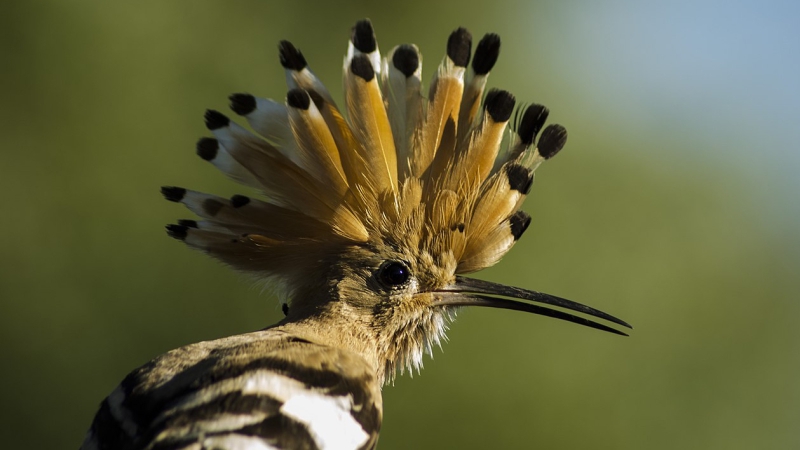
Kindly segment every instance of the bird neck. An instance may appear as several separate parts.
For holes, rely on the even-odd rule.
[[[290,314],[285,320],[277,324],[276,329],[321,345],[329,346],[351,352],[361,357],[374,370],[377,382],[379,386],[383,385],[386,375],[387,355],[380,350],[379,340],[374,329],[367,323],[350,314],[343,312],[337,312],[342,306],[335,303],[325,310],[317,313],[294,317]]]
[[[432,354],[433,347],[441,346],[448,324],[453,318],[454,311],[441,308],[418,310],[418,313],[405,315],[402,320],[382,320],[378,317],[354,313],[345,302],[330,302],[323,308],[317,310],[312,314],[291,314],[278,325],[281,330],[319,344],[333,347],[351,352],[363,358],[374,371],[379,385],[393,381],[398,370],[402,373],[406,370],[421,370],[424,353]]]

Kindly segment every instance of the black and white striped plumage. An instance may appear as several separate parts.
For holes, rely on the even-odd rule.
[[[83,449],[315,449],[374,448],[381,422],[381,395],[374,371],[359,355],[306,340],[274,329],[187,346],[162,355],[128,375],[103,403],[86,438]]]
[[[549,110],[537,103],[517,112],[514,131],[506,131],[516,103],[508,91],[492,90],[484,95],[487,77],[499,54],[500,38],[488,33],[478,44],[470,67],[472,36],[461,27],[448,38],[447,51],[425,95],[421,87],[422,56],[414,45],[396,46],[382,59],[370,22],[364,19],[354,26],[344,63],[345,115],[310,69],[302,53],[286,40],[278,48],[289,88],[284,104],[242,93],[230,96],[232,111],[246,119],[254,134],[215,110],[205,113],[206,126],[214,136],[200,139],[196,153],[230,177],[265,193],[263,200],[240,195],[227,199],[177,187],[161,188],[165,199],[181,203],[199,217],[167,226],[167,234],[240,270],[274,282],[281,288],[285,320],[262,331],[187,346],[158,357],[130,374],[102,404],[81,448],[85,450],[246,449],[372,449],[376,445],[382,417],[381,386],[399,371],[420,369],[423,355],[439,345],[456,308],[467,306],[487,306],[544,315],[619,334],[617,329],[562,310],[570,310],[623,326],[630,326],[610,315],[566,299],[460,276],[496,264],[528,228],[530,217],[519,209],[532,186],[534,169],[563,148],[567,132],[559,125],[544,126]]]

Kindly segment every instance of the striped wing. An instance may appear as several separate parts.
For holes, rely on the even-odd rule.
[[[217,449],[221,450],[268,449],[370,449],[375,447],[382,417],[380,390],[372,368],[358,355],[312,342],[274,329],[195,344],[172,351],[155,359],[131,373],[102,404],[81,448],[85,450],[124,449]]]

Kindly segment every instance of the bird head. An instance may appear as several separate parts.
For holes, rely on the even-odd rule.
[[[232,178],[263,193],[262,200],[241,195],[227,199],[176,187],[161,188],[166,198],[183,204],[202,219],[183,220],[167,226],[167,233],[239,270],[273,281],[283,288],[284,325],[302,324],[335,345],[351,348],[374,362],[381,378],[392,379],[396,370],[420,368],[423,354],[440,343],[455,309],[466,306],[498,307],[549,316],[620,334],[624,333],[583,316],[591,316],[626,327],[627,323],[589,307],[550,295],[469,278],[462,276],[498,263],[528,228],[531,216],[519,210],[533,183],[534,171],[564,148],[567,132],[561,125],[545,125],[549,110],[539,103],[517,108],[515,98],[508,91],[493,89],[484,94],[488,76],[499,55],[500,38],[490,33],[481,38],[472,57],[472,37],[463,27],[450,33],[445,54],[425,94],[421,82],[422,58],[415,45],[398,45],[382,59],[370,21],[362,20],[353,27],[344,63],[344,108],[340,108],[309,67],[301,52],[286,40],[278,46],[289,89],[284,102],[278,102],[246,94],[230,95],[231,109],[247,120],[252,132],[217,111],[206,111],[205,122],[214,137],[199,140],[196,153]]]

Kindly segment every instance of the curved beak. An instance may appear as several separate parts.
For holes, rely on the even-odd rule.
[[[603,312],[585,305],[569,300],[543,293],[465,277],[457,276],[455,283],[435,291],[436,297],[432,306],[480,306],[521,311],[555,318],[571,322],[620,335],[627,336],[627,334],[609,326],[556,309],[552,309],[526,302],[516,301],[497,297],[508,297],[518,300],[525,300],[574,311],[632,329],[631,325],[622,320]]]

